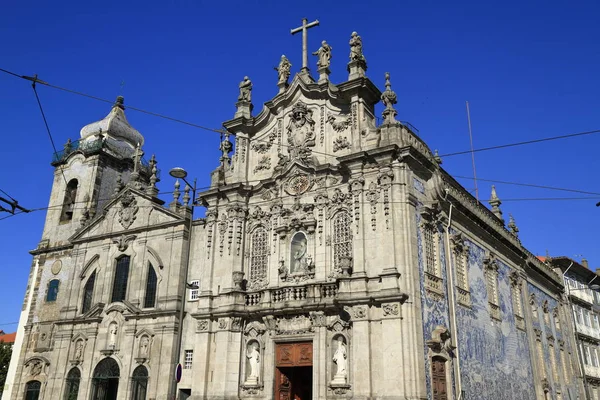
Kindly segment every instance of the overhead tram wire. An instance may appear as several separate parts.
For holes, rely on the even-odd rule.
[[[512,147],[543,142],[569,138],[593,134],[600,133],[600,130],[588,131],[562,135],[500,145],[493,146],[477,149],[473,149],[451,153],[441,154],[440,157],[448,157],[473,153]],[[31,77],[20,75],[2,68],[0,68],[0,71],[18,78],[39,83],[45,86],[70,93],[114,105],[114,101],[102,98],[85,93],[55,85],[39,80],[37,76]],[[128,109],[140,112],[149,115],[154,116],[193,127],[216,133],[223,134],[225,130],[211,128],[190,122],[177,118],[131,106],[127,106]],[[314,150],[313,153],[333,157],[338,157],[335,155]],[[268,139],[252,139],[252,141],[268,143]],[[281,147],[291,147],[282,143]]]
[[[571,189],[558,187],[542,185],[522,183],[506,181],[498,180],[487,179],[477,178],[478,180],[486,182],[495,183],[527,187],[530,187],[544,189],[561,191],[593,195],[600,195],[600,192],[596,192],[584,191],[575,189]],[[454,178],[465,179],[471,180],[474,178],[472,177],[456,175],[450,175]]]

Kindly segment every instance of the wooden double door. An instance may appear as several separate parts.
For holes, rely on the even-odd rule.
[[[312,375],[313,355],[312,342],[297,342],[293,343],[280,343],[276,345],[275,397],[275,400],[308,400],[312,399]]]

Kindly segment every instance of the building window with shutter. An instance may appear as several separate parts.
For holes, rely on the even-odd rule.
[[[268,265],[270,249],[267,230],[263,227],[259,225],[254,231],[251,236],[250,251],[249,274],[249,287],[252,289],[257,289],[265,287],[268,283]]]
[[[192,368],[193,360],[193,350],[185,350],[184,357],[184,369],[190,369]]]
[[[351,265],[353,254],[352,240],[351,223],[351,219],[349,213],[345,211],[339,211],[333,219],[333,232],[332,239],[334,272],[338,274],[342,273],[342,269]]]
[[[194,301],[199,299],[199,293],[200,289],[190,289],[189,294],[188,300],[190,301]],[[200,285],[200,281],[198,280],[191,280],[190,282],[191,286],[195,286],[199,287]]]
[[[94,288],[96,275],[96,271],[94,270],[88,279],[84,287],[82,306],[82,312],[83,314],[87,313],[90,309],[92,305]]]
[[[488,298],[488,302],[490,309],[490,316],[494,319],[501,320],[499,303],[498,284],[498,271],[499,267],[495,256],[493,253],[489,253],[484,259],[484,271]]]
[[[468,273],[469,251],[469,247],[466,243],[461,233],[454,233],[450,238],[455,269],[456,282],[455,283],[458,295],[457,298],[459,304],[467,307],[471,307],[471,295],[469,290]]]
[[[144,308],[151,308],[155,306],[157,289],[157,276],[154,268],[152,264],[148,262],[148,271],[146,285],[146,289],[144,303]]]
[[[59,289],[60,281],[57,279],[52,279],[48,284],[47,292],[46,297],[46,302],[54,302],[56,301]]]
[[[523,312],[522,299],[522,279],[517,271],[513,271],[509,276],[511,288],[511,298],[513,307],[513,311],[515,318],[515,322],[518,329],[525,330],[525,325]]]
[[[422,256],[424,272],[424,284],[427,291],[439,297],[443,296],[444,292],[439,262],[440,242],[439,244],[440,237],[438,223],[439,212],[436,207],[431,207],[423,206],[420,212],[421,215],[420,230],[422,242]]]
[[[126,299],[126,294],[130,262],[130,256],[123,256],[117,259],[114,277],[113,285],[113,289],[111,298],[111,302],[118,302],[122,301]]]

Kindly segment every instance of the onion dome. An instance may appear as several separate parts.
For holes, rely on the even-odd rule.
[[[124,98],[119,95],[109,114],[102,120],[86,125],[81,129],[80,134],[82,140],[101,134],[121,142],[124,142],[135,148],[144,144],[144,139],[141,133],[135,129],[128,123],[124,110]]]

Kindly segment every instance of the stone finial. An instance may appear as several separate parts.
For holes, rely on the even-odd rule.
[[[229,166],[230,162],[230,160],[229,153],[233,150],[233,146],[229,139],[229,132],[225,132],[224,136],[222,136],[222,140],[219,148],[222,154],[219,160],[222,168],[224,169],[225,167]]]
[[[156,184],[159,180],[157,176],[157,162],[154,154],[153,154],[149,162],[150,168],[151,169],[150,184],[147,188],[146,191],[147,194],[156,197],[158,194],[158,189],[156,186]]]
[[[118,96],[116,99],[115,104],[114,102],[113,108],[117,107],[123,110],[125,109],[124,102],[124,97],[122,96]]]
[[[492,206],[492,212],[504,225],[504,219],[502,215],[502,211],[500,209],[501,202],[497,195],[495,187],[495,185],[491,185],[491,197],[488,203]]]
[[[292,65],[289,60],[285,55],[282,55],[278,67],[273,68],[278,72],[278,81],[279,93],[283,93],[288,85],[288,80],[290,76],[291,72],[291,67]]]
[[[170,204],[170,209],[173,210],[177,211],[178,210],[180,205],[181,205],[179,201],[180,195],[180,183],[178,179],[175,181],[173,195],[173,200]]]
[[[443,161],[442,160],[439,154],[437,149],[435,150],[434,151],[434,158],[435,162],[439,165],[441,165]]]
[[[183,205],[186,207],[188,207],[190,199],[190,192],[191,188],[186,182],[186,185],[184,189],[183,201]]]
[[[248,76],[245,76],[243,80],[239,85],[239,90],[238,101],[236,104],[237,110],[235,114],[235,118],[242,117],[251,118],[251,114],[253,107],[251,100],[252,88],[253,86],[251,81]]]
[[[352,32],[351,37],[349,42],[350,48],[350,53],[349,57],[350,61],[348,65],[349,80],[355,79],[360,77],[364,77],[367,69],[367,65],[366,60],[363,54],[363,50],[362,41],[361,37],[356,32]]]
[[[397,112],[394,107],[397,102],[397,97],[395,92],[391,88],[390,73],[386,71],[385,76],[386,81],[385,85],[386,89],[381,95],[381,99],[386,108],[385,109],[382,114],[384,120],[384,124],[397,123],[396,118]]]
[[[509,214],[509,220],[508,227],[511,233],[517,237],[518,237],[518,234],[519,230],[515,222],[514,218],[512,214]]]

